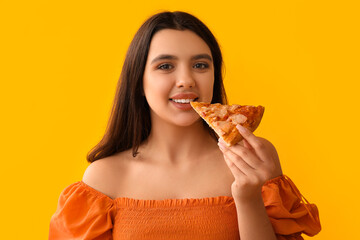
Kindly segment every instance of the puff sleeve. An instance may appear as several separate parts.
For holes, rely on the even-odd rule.
[[[263,185],[262,192],[265,207],[275,232],[277,236],[278,240],[301,240],[304,238],[300,235],[303,233],[309,236],[315,236],[321,229],[318,210],[315,204],[310,204],[302,195],[290,178],[284,175],[279,176],[268,181]]]
[[[86,184],[81,181],[72,184],[63,190],[60,195],[56,211],[51,218],[49,232],[49,240],[58,240],[62,239],[73,240],[108,240],[112,239],[112,233],[113,221],[116,211],[116,207],[113,200],[107,196],[97,193],[86,186]]]

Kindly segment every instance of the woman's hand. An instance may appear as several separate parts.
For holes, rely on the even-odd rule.
[[[244,144],[238,144],[228,147],[224,141],[220,138],[218,143],[221,151],[223,152],[224,158],[227,164],[235,178],[235,180],[231,186],[232,194],[236,202],[237,201],[250,201],[261,197],[261,190],[263,185],[266,181],[279,176],[282,175],[281,166],[277,152],[274,146],[267,140],[256,136],[251,131],[237,124],[237,128],[244,138],[242,142]]]

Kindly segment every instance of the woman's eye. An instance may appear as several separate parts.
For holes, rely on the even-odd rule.
[[[209,67],[209,65],[205,63],[196,63],[194,66],[194,68],[205,69]]]
[[[158,66],[158,69],[167,70],[169,70],[173,68],[173,66],[169,64],[162,64]]]

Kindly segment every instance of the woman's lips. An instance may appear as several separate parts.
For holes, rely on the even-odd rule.
[[[170,99],[171,103],[177,108],[183,110],[190,110],[192,109],[192,105],[191,107],[190,103],[183,103],[175,102],[174,100]],[[194,100],[198,100],[196,99],[198,98],[194,99]]]
[[[171,96],[170,99],[194,99],[198,98],[198,95],[192,92],[180,92],[176,94]]]

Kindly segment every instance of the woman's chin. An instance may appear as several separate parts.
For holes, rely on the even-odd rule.
[[[198,125],[200,126],[202,123],[201,119],[197,116],[197,117],[182,119],[177,119],[174,124],[177,126],[182,127],[194,127]]]

